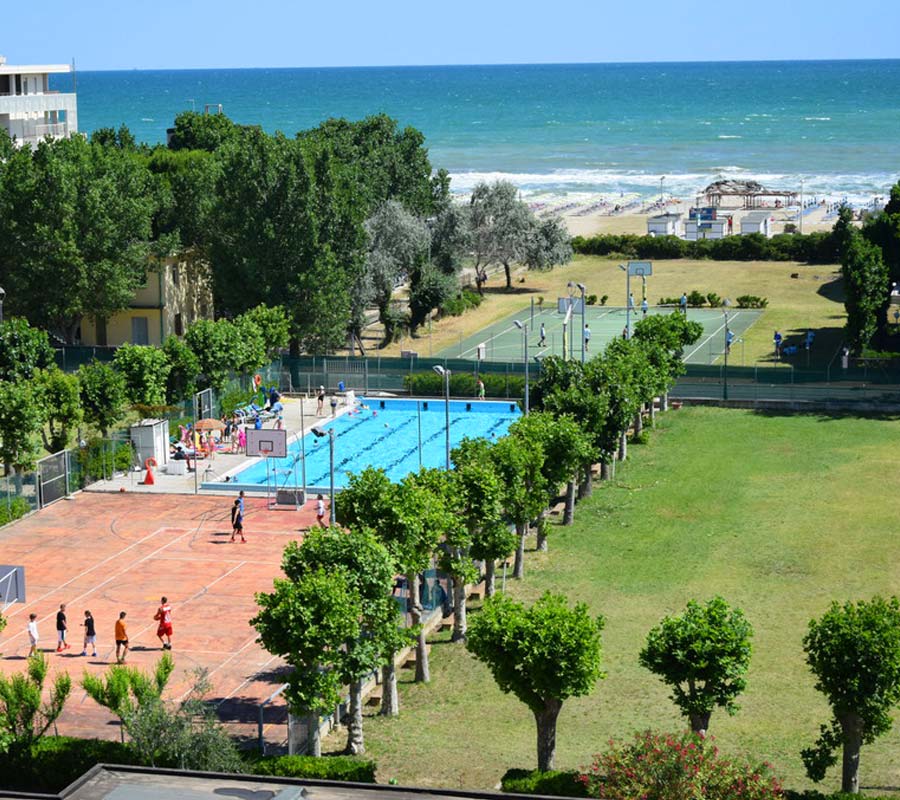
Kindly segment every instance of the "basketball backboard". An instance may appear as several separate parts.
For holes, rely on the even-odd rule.
[[[275,429],[247,429],[247,456],[260,456],[278,458],[287,458],[287,431]]]
[[[25,571],[23,566],[0,565],[0,610],[4,609],[13,603],[18,602],[25,602]]]
[[[645,277],[652,274],[652,262],[646,261],[628,261],[628,274],[632,276],[638,276]]]

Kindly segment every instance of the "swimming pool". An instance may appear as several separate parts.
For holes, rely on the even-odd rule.
[[[390,480],[397,481],[421,467],[445,467],[445,402],[440,399],[374,399],[360,398],[356,410],[322,423],[320,427],[335,431],[335,487],[346,487],[348,473],[358,473],[368,466],[384,468]],[[510,425],[522,414],[515,402],[475,401],[450,401],[450,448],[459,444],[463,438],[498,438],[506,434]],[[229,483],[236,488],[258,490],[266,487],[267,480],[280,486],[302,486],[301,443],[298,439],[290,443],[287,459],[269,459],[268,474],[265,460],[261,459],[232,476]],[[306,469],[306,486],[310,489],[328,489],[330,477],[329,441],[327,437],[319,438],[309,432],[304,438]]]

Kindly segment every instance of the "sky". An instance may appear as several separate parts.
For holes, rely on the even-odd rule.
[[[131,0],[44,0],[41,4],[4,3],[0,17],[0,52],[12,63],[65,63],[74,58],[80,70],[415,65],[462,64],[900,58],[900,1],[872,0],[857,5],[841,0],[786,0],[780,4],[743,0],[616,0],[335,0],[154,0],[148,3]]]

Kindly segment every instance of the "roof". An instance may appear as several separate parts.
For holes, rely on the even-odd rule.
[[[72,66],[67,64],[23,65],[0,64],[0,75],[23,74],[27,74],[31,75],[36,74],[67,73],[72,72]]]
[[[757,195],[790,196],[796,193],[789,191],[768,189],[758,182],[751,180],[723,179],[712,183],[702,191],[707,195],[733,195],[738,196]]]
[[[651,221],[657,220],[662,221],[675,221],[681,219],[683,215],[680,213],[670,213],[672,212],[658,215],[652,216],[648,219]]]
[[[747,214],[742,218],[741,222],[761,222],[772,217],[772,212],[769,210],[761,210],[759,211],[754,211]]]
[[[504,800],[510,796],[494,792],[437,789],[263,776],[203,772],[101,764],[95,766],[80,779],[55,796],[64,800],[177,800],[221,800],[225,798],[251,798],[255,800]],[[519,800],[536,796],[519,795]]]

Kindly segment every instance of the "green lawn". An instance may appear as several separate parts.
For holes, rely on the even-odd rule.
[[[554,529],[549,554],[529,553],[525,582],[510,586],[512,594],[530,600],[545,590],[561,591],[605,615],[604,662],[608,676],[589,697],[566,702],[559,721],[557,766],[570,769],[584,764],[613,737],[622,738],[641,728],[677,729],[682,725],[661,683],[636,663],[646,631],[664,614],[680,611],[691,597],[704,600],[717,593],[744,608],[756,631],[748,689],[736,718],[716,711],[709,727],[724,750],[756,760],[769,759],[790,787],[808,787],[798,752],[812,741],[829,712],[804,663],[801,642],[809,619],[822,613],[832,598],[843,600],[900,592],[900,543],[897,538],[900,479],[896,454],[897,420],[766,414],[735,410],[687,408],[664,415],[649,445],[631,447],[631,459],[619,469],[616,482],[602,486],[578,508],[574,527]],[[434,786],[492,788],[507,768],[535,766],[534,724],[523,705],[498,691],[486,669],[469,657],[462,647],[437,639],[432,649],[433,681],[428,687],[403,683],[399,719],[366,719],[367,748],[379,764],[379,780]],[[900,787],[900,723],[894,731],[862,751],[862,786]],[[839,773],[831,773],[824,788],[839,788]]]

